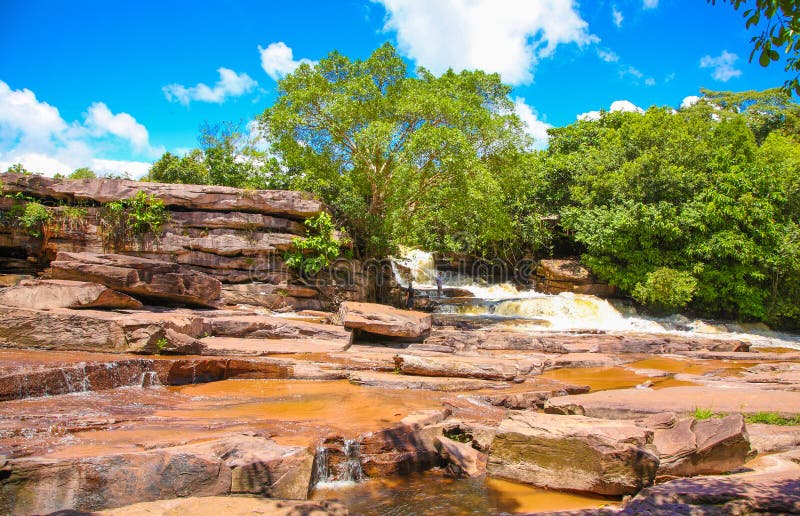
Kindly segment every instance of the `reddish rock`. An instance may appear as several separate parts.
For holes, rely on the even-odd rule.
[[[220,295],[221,286],[219,281],[196,271],[182,269],[180,265],[173,263],[117,254],[71,253],[61,252],[51,264],[52,276],[57,279],[91,281],[128,294],[154,300],[203,306],[216,306]]]
[[[260,339],[300,339],[307,338],[336,341],[346,345],[351,342],[351,333],[338,326],[315,323],[291,319],[284,317],[276,317],[257,314],[243,315],[229,315],[225,314],[217,316],[213,315],[209,316],[208,321],[211,327],[211,334],[216,337],[230,337]]]
[[[340,310],[340,316],[345,328],[375,335],[408,339],[422,339],[429,333],[432,322],[432,315],[414,311],[401,310],[385,305],[369,303],[348,302],[341,303]]]
[[[534,351],[550,353],[566,353],[563,343],[553,340],[542,339],[537,336],[518,332],[498,330],[479,330],[475,331],[453,330],[435,330],[424,340],[424,345],[429,347],[435,346],[437,351],[446,351],[450,352],[484,350],[515,350]],[[418,344],[412,344],[409,349],[424,349]]]
[[[435,443],[442,459],[448,463],[448,470],[454,477],[478,477],[486,474],[486,467],[487,455],[477,450],[470,445],[455,441],[446,437],[437,437]]]
[[[489,453],[488,474],[552,489],[564,489],[613,496],[633,494],[654,481],[659,459],[647,448],[653,433],[627,422],[595,419],[578,416],[558,416],[528,412],[519,412],[511,415],[501,422]]]
[[[510,381],[523,381],[525,377],[542,373],[549,360],[543,356],[513,361],[491,357],[471,357],[467,356],[451,357],[437,357],[401,354],[394,357],[396,370],[403,374],[423,376],[435,376]]]
[[[0,305],[22,308],[44,309],[53,308],[62,308],[135,309],[142,308],[141,302],[125,294],[112,290],[101,284],[81,281],[57,280],[33,280],[22,282],[18,285],[0,291]]]
[[[140,503],[115,509],[101,511],[96,514],[107,516],[163,516],[215,514],[232,516],[348,516],[348,511],[346,506],[339,502],[326,500],[318,501],[274,500],[257,497],[225,496],[195,497],[191,497]]]
[[[533,278],[535,287],[539,291],[550,294],[557,294],[563,292],[570,292],[580,294],[594,295],[602,297],[611,297],[617,292],[615,287],[600,282],[591,274],[589,270],[581,265],[578,260],[565,259],[540,260]]]

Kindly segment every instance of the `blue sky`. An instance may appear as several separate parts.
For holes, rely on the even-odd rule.
[[[128,171],[139,177],[164,150],[180,153],[197,145],[198,127],[205,121],[248,121],[271,105],[276,95],[276,79],[291,71],[302,59],[316,61],[335,49],[352,58],[364,58],[385,41],[396,44],[412,69],[419,64],[439,73],[447,68],[480,68],[499,73],[513,88],[512,99],[540,146],[546,145],[545,128],[573,123],[578,115],[601,109],[631,109],[660,105],[679,107],[685,97],[698,94],[700,88],[736,91],[780,86],[787,77],[779,64],[766,68],[748,62],[752,34],[745,30],[741,14],[721,2],[712,7],[702,0],[627,0],[574,2],[570,0],[361,0],[275,2],[263,1],[140,1],[135,2],[0,0],[0,169],[15,161],[50,175],[84,166],[107,172]]]

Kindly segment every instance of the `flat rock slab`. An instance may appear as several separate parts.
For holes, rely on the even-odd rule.
[[[6,193],[24,193],[35,197],[69,201],[91,201],[102,203],[133,198],[141,191],[154,196],[163,201],[166,206],[208,211],[236,211],[258,213],[301,219],[316,216],[324,210],[322,203],[314,199],[310,193],[295,191],[259,190],[245,190],[224,186],[152,183],[126,180],[95,179],[70,180],[49,178],[44,176],[3,173],[0,177]]]
[[[652,437],[652,432],[628,422],[596,419],[579,416],[557,416],[526,411],[513,414],[501,422],[489,453],[488,474],[552,489],[564,489],[613,496],[632,494],[653,482],[658,466],[658,457],[646,448]]]
[[[21,308],[43,309],[60,308],[133,309],[143,308],[141,302],[125,294],[112,290],[102,284],[82,281],[58,280],[29,280],[22,282],[18,285],[0,291],[0,305]]]
[[[422,339],[429,333],[432,323],[432,315],[420,312],[407,310],[401,310],[385,305],[371,303],[343,302],[340,307],[340,316],[345,328],[359,331],[374,335],[407,339]]]
[[[2,470],[5,480],[0,487],[0,511],[6,514],[47,513],[62,510],[95,510],[122,506],[140,502],[193,495],[200,496],[236,494],[256,494],[268,497],[306,499],[310,484],[313,456],[306,448],[281,446],[268,439],[241,435],[207,442],[135,452],[82,457],[77,459],[20,458],[7,461]]]
[[[538,336],[517,332],[501,330],[477,330],[473,331],[445,329],[432,331],[430,336],[426,338],[423,344],[414,344],[409,347],[413,349],[427,349],[448,352],[473,351],[480,350],[508,350],[533,351],[551,353],[567,353],[563,339],[542,338]]]
[[[202,351],[202,355],[225,356],[261,356],[282,354],[316,353],[339,352],[346,350],[349,344],[347,340],[340,340],[305,338],[267,339],[224,337],[207,337],[200,340],[204,347]]]
[[[307,338],[319,340],[330,340],[339,342],[343,345],[349,345],[352,339],[352,333],[339,326],[316,323],[281,317],[276,317],[258,314],[232,315],[228,313],[219,315],[209,314],[207,320],[211,327],[211,335],[215,337],[232,337],[252,339],[298,339]]]
[[[459,378],[473,378],[490,380],[513,381],[523,381],[526,376],[540,374],[547,364],[547,358],[542,356],[519,360],[506,360],[498,358],[477,356],[439,357],[404,354],[399,354],[394,358],[396,370],[403,374],[423,376],[435,376]]]
[[[441,391],[446,392],[471,391],[489,389],[508,389],[511,384],[485,380],[456,378],[411,376],[399,374],[367,371],[350,372],[349,379],[351,383],[367,386],[386,388]]]
[[[277,500],[246,496],[215,496],[211,497],[191,497],[140,503],[115,509],[100,511],[95,514],[106,516],[178,516],[212,514],[231,516],[345,516],[349,514],[346,506],[338,502],[326,500],[322,501]]]
[[[209,307],[216,307],[220,297],[221,283],[212,277],[203,273],[187,269],[175,263],[117,254],[79,253],[59,252],[55,261],[51,262],[52,277],[56,279],[74,280],[95,282],[124,293],[152,300]]]
[[[706,387],[672,387],[657,390],[645,389],[627,389],[603,391],[553,398],[546,403],[545,410],[552,413],[575,414],[604,418],[633,418],[646,414],[653,414],[667,411],[685,415],[691,414],[698,408],[720,413],[737,413],[750,414],[760,412],[776,412],[783,415],[792,416],[800,414],[800,396],[793,392],[761,389],[753,387],[728,387],[724,388]]]

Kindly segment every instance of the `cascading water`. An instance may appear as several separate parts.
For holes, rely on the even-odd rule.
[[[153,371],[148,371],[141,373],[139,383],[140,387],[144,388],[153,387],[157,387],[162,385],[158,376],[157,372]]]
[[[314,480],[315,484],[328,483],[331,481],[328,462],[327,449],[322,442],[316,447],[315,458],[315,463]]]
[[[316,448],[314,467],[314,482],[316,486],[332,487],[338,485],[350,485],[364,480],[364,475],[361,463],[360,444],[356,439],[344,439],[342,443],[341,452],[343,456],[333,472],[330,462],[330,451],[324,442],[320,442]],[[335,448],[333,452],[339,452]]]
[[[696,334],[713,333],[716,337],[750,340],[754,346],[773,346],[800,349],[800,337],[772,331],[765,327],[754,327],[735,323],[692,320],[680,315],[663,318],[652,318],[641,316],[632,308],[624,310],[606,300],[595,296],[567,293],[552,295],[529,290],[521,290],[511,283],[488,284],[467,275],[446,271],[443,275],[444,287],[470,293],[474,297],[436,298],[435,312],[444,318],[454,315],[512,322],[515,331],[577,331],[592,330],[622,332],[627,331],[650,332],[672,332]],[[423,291],[435,289],[436,266],[433,253],[403,248],[400,257],[392,260],[395,279],[400,286],[407,287],[409,275],[413,280],[415,287]]]
[[[341,481],[359,482],[363,480],[363,473],[360,454],[360,443],[354,439],[345,439],[343,448],[345,460],[340,466],[340,477]]]

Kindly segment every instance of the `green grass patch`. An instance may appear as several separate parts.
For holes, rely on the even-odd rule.
[[[783,416],[775,412],[757,412],[759,413],[745,415],[744,418],[747,423],[759,423],[764,424],[785,426],[800,425],[800,416],[788,417]]]
[[[693,417],[697,420],[705,420],[717,417],[722,417],[722,415],[714,413],[711,409],[704,409],[697,407],[694,412]]]

